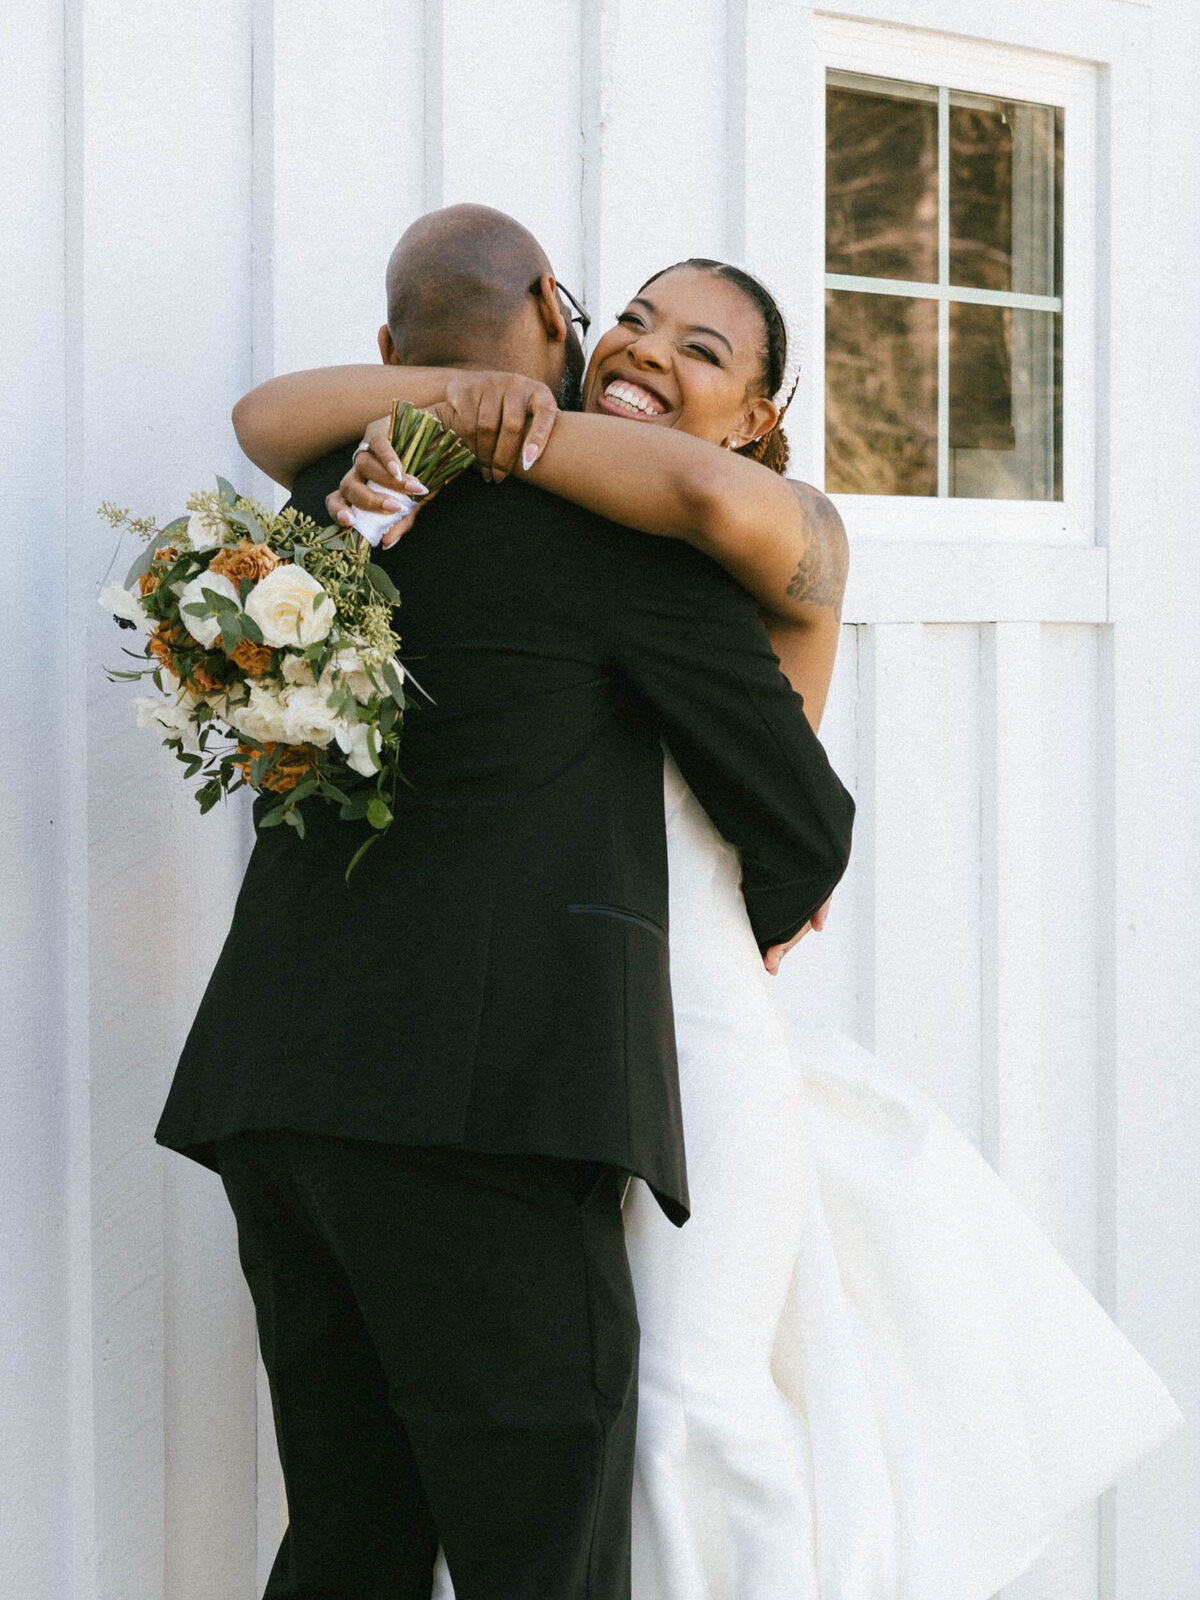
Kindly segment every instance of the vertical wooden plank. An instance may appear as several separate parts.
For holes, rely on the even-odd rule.
[[[739,187],[744,210],[735,248],[742,249],[747,266],[764,278],[778,298],[787,320],[790,349],[801,357],[801,378],[784,426],[791,446],[791,474],[821,486],[824,481],[823,437],[824,105],[823,70],[813,43],[813,7],[790,0],[750,0],[746,8],[742,149],[733,156],[745,174]]]
[[[1095,1018],[1096,950],[1095,682],[1093,630],[1007,623],[984,629],[981,654],[983,690],[983,1016],[984,1152],[1084,1280],[1095,1286],[1096,1149]],[[1098,1581],[1098,1508],[1089,1504],[1062,1525],[1032,1572],[1004,1591],[1005,1600],[1094,1600]]]
[[[79,1294],[78,1358],[90,1368],[76,1441],[81,1476],[90,1484],[94,1524],[80,1556],[80,1593],[99,1600],[226,1595],[247,1581],[253,1549],[252,1348],[244,1312],[229,1299],[237,1268],[227,1249],[195,1259],[217,1213],[217,1189],[168,1165],[151,1139],[167,1078],[226,924],[247,842],[242,807],[201,821],[168,756],[134,727],[128,688],[106,683],[101,664],[119,662],[122,637],[94,603],[112,556],[112,538],[98,530],[94,509],[102,497],[165,515],[216,469],[238,479],[229,410],[250,372],[250,29],[245,0],[224,0],[219,6],[164,14],[144,4],[73,6],[68,100],[78,96],[69,134],[73,170],[68,245],[71,314],[68,607],[82,651],[73,668],[82,691],[68,792],[87,792],[77,915],[89,949],[74,1136],[84,1168],[75,1187],[87,1290]],[[186,1578],[175,1562],[202,1549],[205,1557]],[[133,552],[126,546],[112,566],[121,576]]]
[[[987,626],[981,632],[982,742],[981,843],[982,857],[982,1057],[983,1153],[1034,1213],[1047,1211],[1055,1189],[1053,1153],[1044,1149],[1043,1133],[1054,1134],[1053,1122],[1047,1129],[1046,1024],[1042,919],[1055,914],[1044,893],[1041,628],[1037,623],[1004,623]]]
[[[69,892],[67,664],[69,634],[59,584],[69,556],[63,523],[65,323],[64,238],[64,32],[62,11],[20,2],[0,15],[0,60],[15,64],[0,109],[0,234],[10,243],[0,264],[0,336],[7,378],[0,396],[0,453],[11,466],[2,543],[8,584],[21,601],[9,610],[4,657],[6,711],[0,729],[4,829],[0,830],[0,875],[4,912],[0,933],[0,1053],[5,1063],[4,1117],[0,1123],[0,1254],[4,1283],[0,1336],[0,1492],[4,1526],[0,1547],[0,1593],[67,1593],[71,1584],[71,1384],[68,1077],[63,1065],[71,1035],[64,1005],[69,979],[65,948],[73,900]]]
[[[629,0],[599,0],[585,40],[590,51],[599,43],[601,56],[588,67],[588,171],[585,181],[590,295],[599,330],[609,326],[625,302],[653,272],[688,256],[722,257],[726,250],[726,17],[724,0],[663,0],[651,7]]]
[[[579,0],[525,0],[517,9],[498,6],[491,0],[457,0],[443,7],[440,40],[441,205],[476,201],[513,214],[539,238],[557,272],[577,296],[581,294],[583,273],[581,196],[583,145],[581,73],[582,26]]]
[[[1117,1487],[1106,1522],[1106,1600],[1190,1600],[1200,1589],[1200,1345],[1195,1336],[1200,1290],[1200,983],[1200,880],[1194,843],[1200,832],[1200,748],[1196,738],[1200,669],[1195,643],[1200,571],[1194,510],[1200,490],[1200,458],[1171,419],[1182,419],[1187,440],[1200,395],[1200,325],[1188,270],[1200,247],[1200,154],[1194,141],[1164,137],[1158,113],[1165,107],[1180,127],[1196,125],[1200,101],[1193,65],[1200,48],[1200,14],[1184,0],[1157,0],[1152,10],[1133,13],[1141,27],[1136,44],[1108,70],[1101,175],[1107,239],[1100,297],[1112,309],[1101,371],[1101,413],[1111,430],[1101,444],[1100,496],[1110,550],[1112,634],[1105,655],[1104,727],[1108,825],[1105,847],[1106,949],[1102,1021],[1106,1099],[1105,1189],[1112,1303],[1122,1327],[1159,1373],[1192,1424]]]
[[[858,972],[857,955],[862,933],[859,925],[861,858],[857,834],[848,871],[835,892],[825,931],[807,936],[782,964],[777,981],[780,1000],[790,1015],[799,1020],[826,1022],[851,1034],[856,1033]],[[834,769],[859,803],[858,657],[859,642],[867,629],[844,625],[831,687],[819,733]]]
[[[878,625],[870,629],[859,680],[865,710],[860,726],[872,745],[859,776],[866,812],[859,842],[865,845],[860,870],[868,935],[859,1037],[925,1089],[975,1142],[982,1136],[979,1079],[979,811],[978,646],[974,628],[914,623]]]
[[[318,0],[296,0],[272,16],[269,90],[272,107],[272,361],[275,372],[340,362],[377,360],[376,333],[386,318],[384,271],[390,251],[403,229],[426,208],[424,0],[365,0],[351,12]]]

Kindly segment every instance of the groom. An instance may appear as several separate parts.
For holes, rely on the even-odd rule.
[[[306,838],[282,827],[259,833],[223,949],[183,1051],[156,1138],[219,1171],[237,1220],[240,1258],[254,1299],[288,1497],[289,1521],[264,1600],[426,1600],[439,1537],[461,1600],[621,1600],[629,1595],[629,1526],[638,1334],[619,1211],[624,1175],[640,1173],[674,1222],[688,1213],[668,975],[661,736],[721,832],[742,850],[746,906],[762,949],[788,941],[823,903],[846,867],[853,808],[770,651],[753,602],[705,557],[676,541],[645,538],[516,481],[498,491],[470,473],[431,503],[396,547],[377,554],[402,594],[403,655],[432,699],[407,714],[395,823],[344,882],[360,828],[306,802]],[[580,354],[541,246],[513,220],[480,207],[454,207],[416,223],[397,249],[407,290],[389,328],[396,350],[429,364],[506,367],[557,388]],[[346,463],[342,452],[300,474],[293,502],[317,520]]]

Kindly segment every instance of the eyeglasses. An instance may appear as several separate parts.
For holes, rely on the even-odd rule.
[[[591,323],[591,317],[573,294],[560,282],[556,279],[556,286],[559,293],[569,304],[568,318],[571,323],[578,325],[580,339],[585,339]],[[541,294],[541,281],[540,276],[530,287],[530,293]]]

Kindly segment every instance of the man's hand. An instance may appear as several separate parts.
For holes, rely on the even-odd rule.
[[[763,957],[765,969],[772,975],[777,975],[782,958],[810,931],[822,931],[826,923],[831,899],[825,902],[797,934],[786,944],[772,946]]]

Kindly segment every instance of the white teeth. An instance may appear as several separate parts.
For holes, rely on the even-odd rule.
[[[646,392],[629,384],[625,380],[615,379],[607,385],[604,392],[606,397],[612,397],[648,416],[660,415],[662,408]]]

